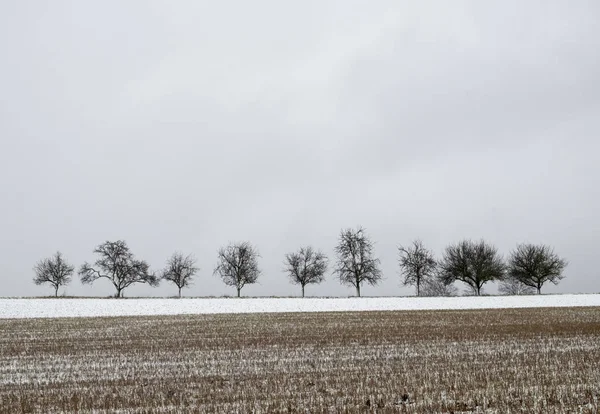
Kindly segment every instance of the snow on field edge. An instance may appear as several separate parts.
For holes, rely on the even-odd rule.
[[[409,297],[399,298],[381,297],[359,298],[243,298],[239,299],[225,298],[161,299],[0,299],[0,319],[11,318],[39,318],[157,315],[255,313],[356,311],[470,309],[561,307],[600,306],[600,294],[561,295],[468,297],[446,297],[424,298]]]

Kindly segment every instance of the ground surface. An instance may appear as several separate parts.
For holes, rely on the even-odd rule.
[[[460,297],[373,297],[353,298],[221,298],[167,299],[162,298],[109,300],[105,299],[68,299],[64,298],[38,299],[0,299],[0,318],[78,317],[95,316],[179,315],[188,314],[239,313],[290,312],[374,311],[395,310],[471,309],[562,307],[600,306],[600,294],[558,295],[504,296]]]
[[[588,308],[376,312],[291,313],[93,318],[27,319],[0,320],[0,413],[45,412],[142,412],[146,413],[183,412],[205,413],[220,412],[308,412],[312,413],[347,412],[465,413],[470,412],[509,413],[537,413],[598,412],[600,395],[600,308]]]

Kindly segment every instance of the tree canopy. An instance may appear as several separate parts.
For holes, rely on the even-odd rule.
[[[338,244],[335,249],[337,260],[334,271],[342,284],[350,285],[356,288],[357,296],[361,296],[361,284],[368,283],[375,286],[382,278],[382,273],[379,267],[380,263],[379,259],[374,256],[373,242],[371,241],[364,228],[359,227],[356,229],[346,229],[341,231],[339,238]]]
[[[82,284],[91,284],[97,280],[103,278],[110,280],[116,290],[115,297],[122,297],[122,293],[124,289],[136,283],[146,283],[152,286],[158,286],[159,280],[154,274],[150,272],[148,263],[142,260],[137,260],[131,252],[125,241],[119,240],[114,242],[108,241],[98,246],[94,249],[94,253],[98,254],[99,258],[91,265],[86,262],[80,267],[79,273]]]
[[[161,273],[160,279],[171,282],[177,286],[178,290],[178,297],[181,297],[181,290],[186,287],[190,286],[195,273],[200,269],[196,265],[196,259],[191,255],[184,256],[182,253],[176,252],[167,261],[166,266]]]
[[[76,269],[65,260],[61,252],[56,252],[52,257],[40,260],[34,267],[35,276],[34,281],[35,285],[40,285],[44,283],[50,283],[54,288],[55,292],[55,296],[58,296],[58,290],[60,286],[64,286],[70,283],[72,275]]]
[[[225,284],[229,286],[235,286],[237,291],[237,296],[240,297],[242,288],[246,285],[256,283],[257,280],[261,273],[258,264],[258,259],[260,256],[256,248],[250,242],[241,242],[239,243],[229,244],[228,246],[220,248],[218,252],[218,263],[214,270],[214,274],[219,275]]]
[[[556,285],[564,278],[562,272],[569,263],[557,255],[551,247],[545,245],[521,244],[509,254],[508,269],[507,276],[526,286],[535,289],[539,295],[542,287],[545,283],[550,282]]]
[[[401,272],[404,277],[403,284],[415,286],[417,296],[420,296],[422,284],[434,276],[437,268],[437,263],[432,252],[426,248],[420,240],[416,240],[408,247],[399,246],[399,261]]]
[[[305,286],[309,284],[318,284],[325,280],[325,272],[327,271],[328,263],[327,258],[325,254],[312,248],[311,246],[300,248],[298,252],[286,254],[284,263],[286,271],[292,283],[301,285],[302,291],[302,297],[304,297],[305,291]]]
[[[446,284],[450,284],[457,280],[467,284],[472,291],[477,295],[481,294],[483,285],[488,282],[500,280],[504,279],[505,269],[505,265],[502,256],[498,253],[497,248],[489,244],[482,240],[477,242],[469,240],[464,240],[456,244],[450,245],[446,248],[443,259],[440,265],[440,270],[439,277]]]

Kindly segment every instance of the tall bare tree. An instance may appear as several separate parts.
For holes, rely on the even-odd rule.
[[[411,285],[416,286],[416,295],[420,296],[422,284],[434,276],[437,268],[437,263],[432,252],[426,248],[420,240],[415,240],[412,245],[406,248],[402,246],[399,247],[399,261],[401,272],[404,277],[403,285]]]
[[[546,282],[550,282],[556,285],[565,277],[561,274],[568,264],[568,262],[557,255],[551,247],[545,245],[523,244],[519,244],[515,250],[511,252],[508,262],[508,277],[516,280],[526,286],[536,289],[537,293],[541,295],[541,288]]]
[[[119,240],[115,242],[107,241],[94,249],[94,253],[98,254],[100,257],[91,265],[86,262],[80,267],[79,273],[82,284],[91,284],[95,281],[101,278],[105,278],[111,281],[116,290],[115,298],[122,297],[123,290],[133,284],[138,283],[146,283],[152,286],[158,286],[159,280],[154,274],[150,272],[148,263],[142,260],[135,259],[125,241]]]
[[[382,278],[382,273],[379,268],[380,260],[374,257],[373,247],[373,243],[368,236],[364,228],[358,227],[356,230],[352,229],[346,229],[341,231],[337,247],[335,249],[337,260],[334,271],[342,284],[355,286],[358,298],[361,294],[360,287],[365,281],[371,285],[376,285]]]
[[[326,255],[320,251],[316,251],[311,246],[303,247],[297,252],[286,254],[284,262],[285,270],[288,274],[292,283],[301,285],[303,298],[305,295],[305,286],[308,284],[317,284],[323,282],[325,278],[325,272],[327,271],[328,263]]]
[[[257,280],[261,273],[258,264],[259,253],[251,243],[247,242],[241,242],[228,245],[219,249],[218,254],[218,263],[213,273],[219,275],[227,286],[235,286],[237,290],[237,297],[240,297],[241,290],[245,285],[256,283]]]
[[[182,288],[190,286],[195,273],[200,269],[196,265],[196,259],[191,255],[184,256],[182,253],[176,252],[167,261],[166,266],[161,273],[161,279],[174,283],[178,289],[178,297],[181,297],[181,292]]]
[[[457,280],[462,282],[468,285],[476,295],[480,295],[484,284],[491,281],[503,280],[505,272],[505,265],[503,259],[498,253],[497,249],[493,246],[488,244],[484,241],[474,242],[470,240],[465,240],[447,247],[442,261],[440,265],[440,278],[444,283],[449,284]]]
[[[55,297],[58,296],[58,290],[60,286],[64,286],[70,283],[72,274],[74,273],[75,268],[64,259],[61,252],[56,252],[52,257],[40,260],[34,267],[35,276],[33,280],[36,285],[40,285],[44,283],[49,283],[54,287],[55,293]]]

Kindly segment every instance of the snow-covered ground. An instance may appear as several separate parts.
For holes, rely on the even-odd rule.
[[[286,312],[370,311],[387,310],[477,309],[550,307],[600,306],[600,294],[586,294],[576,295],[565,295],[465,297],[435,298],[397,297],[337,298],[243,298],[146,299],[0,299],[0,318],[41,318],[64,317],[114,316],[239,313]]]

